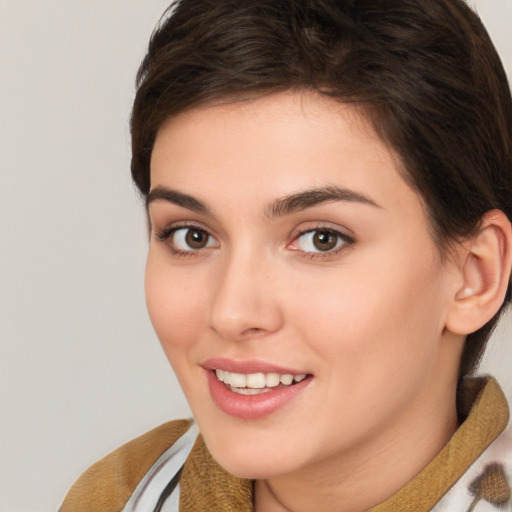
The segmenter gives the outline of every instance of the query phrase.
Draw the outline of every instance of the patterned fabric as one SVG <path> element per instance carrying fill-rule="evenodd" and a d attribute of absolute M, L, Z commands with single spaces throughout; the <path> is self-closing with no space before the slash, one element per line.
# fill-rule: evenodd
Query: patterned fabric
<path fill-rule="evenodd" d="M 468 470 L 433 509 L 432 512 L 497 512 L 501 510 L 512 510 L 511 496 L 512 492 L 511 486 L 512 482 L 512 427 L 508 429 L 474 462 Z"/>

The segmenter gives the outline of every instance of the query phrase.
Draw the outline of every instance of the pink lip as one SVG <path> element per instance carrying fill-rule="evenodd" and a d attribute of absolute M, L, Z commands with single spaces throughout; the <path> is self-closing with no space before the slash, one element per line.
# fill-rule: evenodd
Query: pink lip
<path fill-rule="evenodd" d="M 225 358 L 210 358 L 202 363 L 202 367 L 208 370 L 212 370 L 219 369 L 233 373 L 243 373 L 247 374 L 252 373 L 270 373 L 289 374 L 296 375 L 308 373 L 307 371 L 292 369 L 266 362 L 255 360 L 242 360 L 238 361 Z"/>
<path fill-rule="evenodd" d="M 244 395 L 231 391 L 225 384 L 218 380 L 213 369 L 207 369 L 206 371 L 209 389 L 213 400 L 220 409 L 228 415 L 248 420 L 254 420 L 266 417 L 286 405 L 299 395 L 303 390 L 307 388 L 313 379 L 313 377 L 309 376 L 301 382 L 285 387 L 273 388 L 269 391 L 258 395 Z M 287 373 L 298 374 L 298 372 L 277 370 L 275 366 L 271 365 L 272 369 L 268 369 L 269 365 L 258 365 L 257 370 L 264 373 L 276 372 L 277 373 Z M 229 368 L 236 368 L 241 373 L 254 373 L 254 366 L 250 366 L 249 370 L 240 371 L 240 365 L 236 362 L 234 365 L 230 365 Z M 230 371 L 227 366 L 220 364 L 215 367 Z"/>

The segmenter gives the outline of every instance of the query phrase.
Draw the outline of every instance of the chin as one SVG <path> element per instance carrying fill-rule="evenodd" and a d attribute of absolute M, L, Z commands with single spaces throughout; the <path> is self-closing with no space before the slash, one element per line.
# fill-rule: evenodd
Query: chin
<path fill-rule="evenodd" d="M 293 472 L 299 468 L 301 464 L 296 455 L 301 453 L 296 447 L 291 454 L 279 447 L 277 442 L 258 442 L 256 438 L 248 439 L 244 437 L 238 439 L 234 436 L 229 436 L 221 440 L 217 435 L 211 433 L 203 436 L 208 449 L 213 458 L 228 472 L 240 478 L 253 479 L 266 479 Z"/>
<path fill-rule="evenodd" d="M 218 458 L 214 457 L 219 464 L 221 466 L 229 473 L 237 477 L 247 479 L 256 480 L 273 478 L 291 472 L 294 468 L 283 466 L 271 458 L 264 460 L 250 460 L 247 456 L 238 458 L 222 456 Z"/>

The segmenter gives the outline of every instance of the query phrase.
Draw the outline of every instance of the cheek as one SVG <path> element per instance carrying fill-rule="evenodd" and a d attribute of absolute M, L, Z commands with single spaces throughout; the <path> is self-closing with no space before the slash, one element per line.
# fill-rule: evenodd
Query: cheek
<path fill-rule="evenodd" d="M 322 390 L 326 403 L 339 405 L 320 412 L 319 428 L 326 423 L 336 426 L 333 439 L 334 444 L 341 429 L 348 437 L 362 431 L 362 425 L 377 427 L 407 406 L 429 381 L 435 371 L 438 354 L 440 308 L 436 301 L 436 289 L 442 286 L 429 265 L 423 267 L 425 274 L 408 267 L 405 272 L 386 272 L 385 260 L 381 258 L 381 266 L 374 271 L 341 270 L 329 280 L 306 283 L 303 288 L 290 295 L 294 300 L 296 332 L 313 357 L 319 377 L 318 384 Z"/>
<path fill-rule="evenodd" d="M 324 361 L 336 361 L 336 365 L 331 365 L 332 370 L 344 375 L 359 378 L 365 372 L 383 380 L 392 374 L 402 371 L 421 371 L 421 366 L 428 366 L 434 356 L 442 325 L 442 311 L 436 286 L 442 286 L 434 264 L 427 260 L 417 264 L 422 272 L 411 266 L 397 266 L 391 257 L 388 263 L 385 258 L 380 258 L 380 265 L 376 269 L 362 263 L 360 268 L 340 269 L 327 279 L 307 284 L 302 291 L 294 293 L 296 317 L 299 330 L 313 349 L 321 354 Z"/>
<path fill-rule="evenodd" d="M 186 349 L 195 339 L 203 309 L 203 305 L 201 301 L 202 294 L 197 293 L 197 284 L 187 278 L 187 272 L 179 268 L 174 270 L 152 254 L 150 250 L 146 267 L 145 280 L 146 301 L 150 319 L 162 345 L 169 359 L 172 361 L 173 349 Z"/>

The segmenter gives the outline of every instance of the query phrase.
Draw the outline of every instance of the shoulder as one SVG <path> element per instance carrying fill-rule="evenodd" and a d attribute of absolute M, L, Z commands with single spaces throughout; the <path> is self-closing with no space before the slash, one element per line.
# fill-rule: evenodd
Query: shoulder
<path fill-rule="evenodd" d="M 191 424 L 191 420 L 176 420 L 162 425 L 125 444 L 93 465 L 77 480 L 68 493 L 60 509 L 61 512 L 112 512 L 121 510 L 139 482 L 162 453 L 175 443 L 178 438 L 186 432 Z"/>

